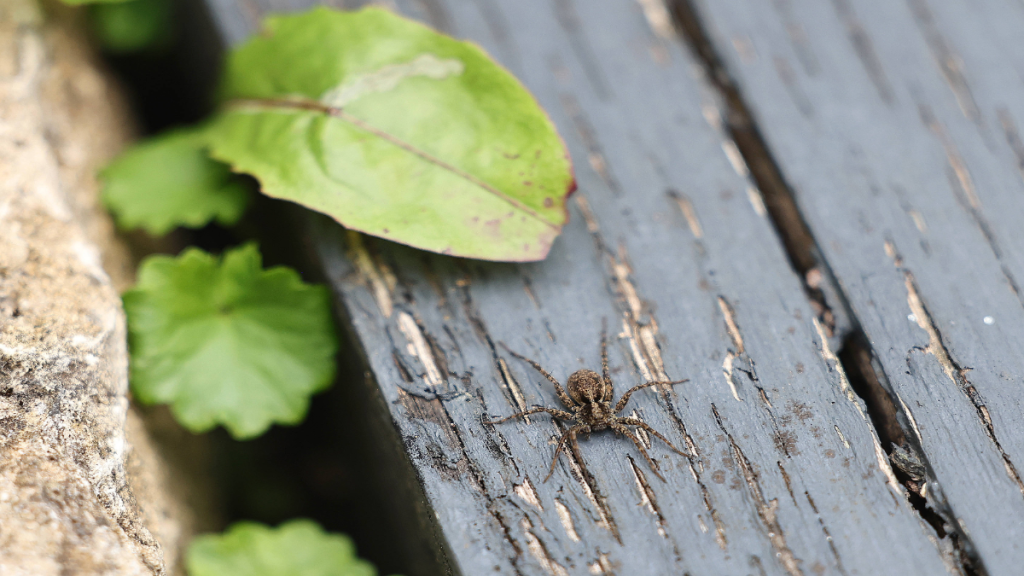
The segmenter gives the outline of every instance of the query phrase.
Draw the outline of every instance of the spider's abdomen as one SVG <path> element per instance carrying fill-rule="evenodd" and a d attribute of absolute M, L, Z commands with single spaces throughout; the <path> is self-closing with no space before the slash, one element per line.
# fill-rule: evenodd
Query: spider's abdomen
<path fill-rule="evenodd" d="M 580 403 L 586 403 L 604 400 L 605 390 L 605 384 L 603 380 L 596 372 L 586 369 L 581 369 L 572 374 L 569 378 L 567 383 L 568 393 L 573 400 Z"/>

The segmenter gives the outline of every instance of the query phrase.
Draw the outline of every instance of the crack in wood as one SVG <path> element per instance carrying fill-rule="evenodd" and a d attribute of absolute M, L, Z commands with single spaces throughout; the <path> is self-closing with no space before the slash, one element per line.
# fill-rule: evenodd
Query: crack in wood
<path fill-rule="evenodd" d="M 1003 129 L 1006 140 L 1016 158 L 1018 171 L 1023 179 L 1024 177 L 1024 141 L 1022 141 L 1015 122 L 1011 113 L 1006 107 L 999 107 L 996 111 L 998 118 Z"/>
<path fill-rule="evenodd" d="M 839 425 L 834 425 L 834 429 L 837 435 L 846 448 L 849 449 L 851 446 L 838 426 Z"/>
<path fill-rule="evenodd" d="M 520 270 L 524 290 L 530 300 L 533 304 L 535 308 L 540 309 L 541 305 L 537 298 L 532 286 L 532 279 L 525 273 Z"/>
<path fill-rule="evenodd" d="M 820 348 L 820 353 L 829 368 L 837 373 L 839 377 L 841 390 L 848 400 L 856 406 L 860 414 L 865 420 L 869 420 L 850 383 L 848 377 L 840 359 L 831 348 L 830 341 L 825 331 L 825 328 L 816 316 L 811 320 L 819 338 Z"/>
<path fill-rule="evenodd" d="M 1017 486 L 1024 495 L 1024 481 L 1010 457 L 998 440 L 993 422 L 987 408 L 976 389 L 966 376 L 967 369 L 962 368 L 951 356 L 948 349 L 943 342 L 939 331 L 922 300 L 914 277 L 911 271 L 901 266 L 903 272 L 908 304 L 918 325 L 928 335 L 929 343 L 924 350 L 935 358 L 945 374 L 964 394 L 976 409 L 987 436 L 1001 456 L 1006 473 Z M 897 257 L 894 261 L 902 264 L 902 259 Z M 898 255 L 894 246 L 890 250 Z M 886 246 L 892 246 L 888 241 Z"/>
<path fill-rule="evenodd" d="M 883 66 L 863 25 L 854 12 L 849 0 L 833 0 L 833 5 L 846 29 L 849 40 L 852 45 L 857 56 L 879 94 L 882 101 L 889 105 L 894 104 L 894 95 Z"/>
<path fill-rule="evenodd" d="M 768 213 L 764 199 L 764 198 L 759 188 L 752 186 L 746 186 L 746 192 L 749 202 L 757 215 L 761 217 L 766 217 Z"/>
<path fill-rule="evenodd" d="M 646 507 L 652 515 L 654 515 L 658 534 L 662 537 L 667 539 L 668 537 L 666 520 L 657 503 L 656 495 L 647 480 L 644 474 L 636 465 L 632 457 L 627 455 L 641 499 L 640 505 Z"/>
<path fill-rule="evenodd" d="M 609 172 L 603 150 L 594 132 L 592 125 L 583 113 L 575 97 L 569 94 L 561 94 L 561 101 L 563 108 L 573 124 L 588 153 L 588 162 L 593 170 L 602 180 L 614 195 L 621 195 L 622 191 L 620 185 L 614 175 Z"/>
<path fill-rule="evenodd" d="M 715 541 L 723 552 L 727 551 L 728 545 L 728 541 L 725 531 L 725 526 L 711 500 L 710 492 L 702 481 L 698 475 L 691 462 L 690 467 L 691 472 L 701 491 L 704 505 L 715 526 Z M 703 525 L 703 521 L 701 521 L 702 527 L 706 533 L 707 527 Z"/>
<path fill-rule="evenodd" d="M 913 16 L 921 31 L 936 63 L 940 69 L 956 100 L 964 116 L 979 127 L 983 124 L 982 116 L 962 69 L 962 60 L 950 47 L 945 38 L 939 30 L 926 0 L 908 0 Z"/>
<path fill-rule="evenodd" d="M 881 444 L 877 432 L 863 406 L 853 389 L 841 360 L 832 350 L 824 327 L 817 317 L 811 319 L 819 338 L 820 353 L 828 366 L 837 373 L 839 377 L 841 390 L 849 401 L 856 407 L 860 416 L 870 425 L 866 428 L 870 434 L 879 468 L 886 477 L 887 483 L 896 495 L 906 498 L 906 493 L 902 484 L 898 481 L 889 464 L 888 458 Z M 835 429 L 846 447 L 850 447 L 839 428 L 835 425 Z"/>
<path fill-rule="evenodd" d="M 712 402 L 711 409 L 718 426 L 730 444 L 734 459 L 737 463 L 744 478 L 747 488 L 747 492 L 753 501 L 762 524 L 767 531 L 768 538 L 782 567 L 792 576 L 803 576 L 798 560 L 786 543 L 785 535 L 777 517 L 778 499 L 766 500 L 759 482 L 758 475 L 754 470 L 752 465 L 725 426 L 716 406 Z"/>
<path fill-rule="evenodd" d="M 570 512 L 568 506 L 558 498 L 554 498 L 554 502 L 555 508 L 560 521 L 566 533 L 571 540 L 578 543 L 581 539 L 575 529 L 575 525 Z"/>
<path fill-rule="evenodd" d="M 447 381 L 446 374 L 444 377 L 438 367 L 438 363 L 428 342 L 418 324 L 408 312 L 400 311 L 398 315 L 398 326 L 408 342 L 407 352 L 412 356 L 418 359 L 425 370 L 424 379 L 432 392 L 437 393 L 443 383 Z"/>
<path fill-rule="evenodd" d="M 735 320 L 734 311 L 731 305 L 722 296 L 718 296 L 717 301 L 725 321 L 727 332 L 736 351 L 728 350 L 723 361 L 722 369 L 733 396 L 738 401 L 743 401 L 739 395 L 734 376 L 734 364 L 737 359 L 745 360 L 749 366 L 750 364 L 749 358 L 746 357 L 743 339 Z"/>
<path fill-rule="evenodd" d="M 504 385 L 509 392 L 513 400 L 513 403 L 517 409 L 517 412 L 523 412 L 527 410 L 525 399 L 522 393 L 521 388 L 513 376 L 506 361 L 502 358 L 498 356 L 497 361 Z M 524 416 L 523 418 L 527 425 L 531 423 L 530 416 Z"/>
<path fill-rule="evenodd" d="M 797 501 L 792 487 L 791 480 L 789 475 L 783 466 L 782 461 L 777 461 L 777 465 L 779 469 L 787 489 L 795 506 L 799 509 L 799 505 Z"/>
<path fill-rule="evenodd" d="M 595 523 L 600 527 L 608 530 L 618 542 L 622 544 L 621 536 L 616 523 L 604 498 L 596 487 L 596 482 L 590 474 L 582 464 L 582 458 L 573 446 L 566 456 L 572 476 L 577 482 L 598 514 L 599 520 Z"/>
<path fill-rule="evenodd" d="M 673 21 L 669 12 L 665 5 L 664 0 L 637 0 L 641 7 L 645 18 L 654 34 L 663 40 L 672 40 L 676 39 L 677 35 Z"/>
<path fill-rule="evenodd" d="M 741 333 L 735 320 L 734 308 L 728 303 L 724 297 L 718 296 L 717 301 L 726 323 L 728 333 L 736 349 L 736 354 L 744 354 L 745 350 L 743 338 Z"/>
<path fill-rule="evenodd" d="M 677 205 L 686 221 L 692 235 L 698 240 L 703 238 L 704 232 L 691 200 L 684 194 L 676 190 L 669 189 L 666 193 Z"/>
<path fill-rule="evenodd" d="M 598 556 L 596 560 L 588 566 L 588 570 L 590 574 L 602 576 L 615 576 L 613 569 L 612 563 L 609 558 L 608 554 L 598 551 Z"/>
<path fill-rule="evenodd" d="M 368 286 L 381 314 L 385 318 L 390 318 L 394 310 L 392 294 L 397 283 L 396 278 L 387 267 L 382 264 L 379 268 L 363 243 L 363 234 L 349 229 L 346 233 L 346 243 L 348 247 L 350 260 L 356 265 L 358 280 L 364 285 Z"/>
<path fill-rule="evenodd" d="M 814 501 L 809 492 L 805 491 L 804 494 L 813 511 L 818 517 L 819 524 L 832 553 L 836 561 L 836 568 L 841 575 L 846 576 L 847 573 L 843 565 L 843 563 L 830 532 Z"/>
<path fill-rule="evenodd" d="M 541 503 L 535 488 L 530 480 L 528 476 L 526 476 L 522 484 L 513 484 L 513 492 L 526 502 L 538 510 L 543 512 L 543 506 Z"/>
<path fill-rule="evenodd" d="M 652 443 L 650 436 L 647 431 L 640 427 L 638 427 L 633 431 L 647 449 L 651 449 Z M 644 421 L 638 410 L 634 409 L 629 416 L 637 420 Z"/>
<path fill-rule="evenodd" d="M 977 211 L 980 207 L 980 200 L 971 176 L 962 155 L 944 128 L 935 117 L 930 108 L 924 104 L 919 104 L 919 113 L 922 121 L 926 126 L 938 139 L 946 155 L 948 164 L 953 171 L 959 184 L 958 188 L 968 202 L 971 209 Z"/>
<path fill-rule="evenodd" d="M 553 576 L 568 576 L 566 569 L 557 562 L 550 554 L 547 548 L 544 544 L 533 531 L 534 526 L 528 516 L 523 516 L 520 524 L 523 530 L 528 550 L 541 565 L 545 571 Z"/>

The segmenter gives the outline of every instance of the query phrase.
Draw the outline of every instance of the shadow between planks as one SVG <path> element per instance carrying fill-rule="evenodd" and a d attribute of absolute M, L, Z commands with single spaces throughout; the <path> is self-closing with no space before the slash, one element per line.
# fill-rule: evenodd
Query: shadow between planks
<path fill-rule="evenodd" d="M 411 573 L 514 574 L 937 574 L 962 570 L 948 539 L 941 539 L 911 504 L 836 354 L 842 336 L 820 321 L 802 279 L 791 266 L 740 149 L 730 137 L 721 97 L 677 32 L 664 6 L 650 0 L 431 0 L 393 4 L 393 8 L 447 32 L 479 43 L 527 84 L 558 125 L 575 160 L 579 190 L 570 201 L 571 220 L 546 262 L 521 265 L 481 263 L 428 254 L 348 232 L 323 218 L 312 217 L 308 228 L 348 329 L 366 361 L 367 381 L 378 389 L 389 419 L 429 508 L 422 522 L 440 529 L 442 560 L 412 567 Z M 827 212 L 831 201 L 857 214 L 856 202 L 844 187 L 834 186 L 817 194 L 808 221 L 857 325 L 863 326 L 891 387 L 904 354 L 911 354 L 915 382 L 946 379 L 927 327 L 921 328 L 891 301 L 872 302 L 873 275 L 883 271 L 906 280 L 903 262 L 850 254 L 863 246 L 863 220 Z M 691 378 L 672 390 L 647 389 L 634 395 L 625 413 L 643 419 L 692 456 L 672 454 L 658 439 L 643 438 L 668 480 L 660 482 L 628 439 L 601 432 L 580 445 L 588 476 L 574 459 L 563 455 L 550 482 L 543 483 L 559 431 L 545 414 L 492 426 L 482 422 L 534 405 L 559 406 L 549 382 L 506 352 L 502 344 L 535 359 L 562 381 L 576 369 L 600 367 L 599 334 L 602 318 L 610 322 L 610 360 L 618 393 L 645 380 Z M 207 0 L 227 43 L 242 41 L 270 9 L 300 9 L 309 2 Z M 802 147 L 791 167 L 785 154 L 777 157 L 788 182 L 818 154 L 830 157 L 829 134 L 787 127 L 797 116 L 767 124 L 767 143 Z M 724 51 L 734 19 L 754 38 L 760 4 L 722 2 L 697 5 L 713 24 L 709 37 Z M 976 432 L 947 440 L 983 447 L 987 439 Z M 902 339 L 874 328 L 899 323 Z M 918 249 L 895 238 L 892 254 Z M 939 470 L 923 438 L 932 481 Z M 760 80 L 758 68 L 730 69 Z M 414 506 L 415 489 L 397 496 Z M 865 288 L 851 294 L 854 276 Z"/>

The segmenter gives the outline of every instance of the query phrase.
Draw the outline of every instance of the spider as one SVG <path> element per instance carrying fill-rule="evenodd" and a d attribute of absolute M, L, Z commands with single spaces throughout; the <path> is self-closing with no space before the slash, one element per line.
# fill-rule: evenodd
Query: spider
<path fill-rule="evenodd" d="M 528 363 L 552 383 L 559 398 L 572 412 L 544 407 L 537 407 L 497 420 L 483 422 L 491 425 L 541 412 L 545 412 L 559 419 L 576 422 L 563 433 L 557 445 L 545 483 L 552 476 L 560 453 L 568 440 L 574 453 L 579 458 L 577 435 L 610 428 L 618 434 L 623 434 L 633 442 L 645 458 L 654 474 L 664 481 L 657 464 L 650 456 L 641 442 L 626 426 L 636 426 L 645 430 L 663 441 L 675 452 L 686 457 L 690 456 L 679 450 L 661 434 L 640 419 L 617 416 L 625 407 L 632 393 L 638 390 L 660 384 L 673 385 L 687 382 L 688 379 L 668 382 L 654 381 L 635 386 L 627 391 L 612 408 L 613 384 L 609 374 L 605 322 L 602 322 L 601 350 L 603 377 L 592 370 L 582 369 L 573 373 L 567 381 L 568 395 L 558 381 L 535 361 L 525 357 L 504 346 L 513 356 Z"/>

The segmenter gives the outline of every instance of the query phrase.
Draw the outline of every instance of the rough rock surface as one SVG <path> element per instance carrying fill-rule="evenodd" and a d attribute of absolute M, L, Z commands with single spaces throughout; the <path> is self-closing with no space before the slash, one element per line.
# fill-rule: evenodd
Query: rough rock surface
<path fill-rule="evenodd" d="M 189 516 L 168 489 L 168 473 L 137 415 L 129 412 L 125 328 L 118 290 L 130 281 L 131 263 L 126 251 L 115 239 L 110 221 L 97 206 L 95 173 L 132 135 L 124 101 L 98 67 L 71 12 L 54 6 L 45 17 L 33 0 L 1 0 L 0 5 L 0 573 L 5 576 L 75 574 L 131 575 L 176 573 L 179 546 L 189 529 Z"/>

